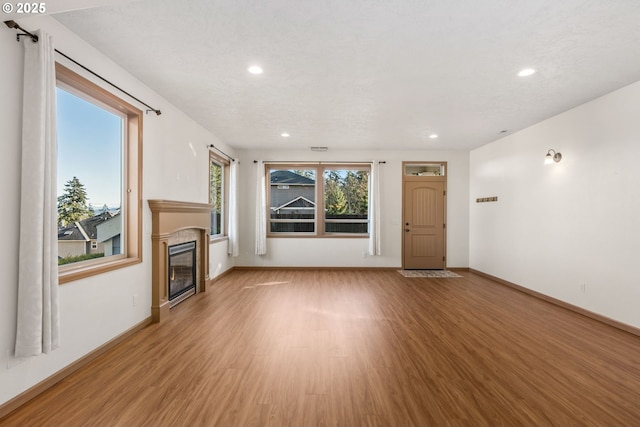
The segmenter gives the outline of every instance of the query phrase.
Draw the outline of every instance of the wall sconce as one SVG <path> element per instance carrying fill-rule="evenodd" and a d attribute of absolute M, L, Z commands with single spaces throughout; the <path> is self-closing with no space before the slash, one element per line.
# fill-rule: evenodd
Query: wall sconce
<path fill-rule="evenodd" d="M 545 157 L 544 164 L 547 165 L 552 164 L 553 162 L 557 163 L 561 161 L 562 157 L 562 154 L 552 149 L 549 149 Z"/>

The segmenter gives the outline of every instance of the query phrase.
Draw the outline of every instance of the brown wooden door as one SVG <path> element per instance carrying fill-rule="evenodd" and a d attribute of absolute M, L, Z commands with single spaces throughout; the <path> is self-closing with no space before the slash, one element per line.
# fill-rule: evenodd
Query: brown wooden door
<path fill-rule="evenodd" d="M 444 181 L 405 181 L 404 186 L 404 228 L 404 260 L 403 264 L 405 269 L 445 269 L 445 253 L 444 226 L 445 222 L 444 191 Z"/>

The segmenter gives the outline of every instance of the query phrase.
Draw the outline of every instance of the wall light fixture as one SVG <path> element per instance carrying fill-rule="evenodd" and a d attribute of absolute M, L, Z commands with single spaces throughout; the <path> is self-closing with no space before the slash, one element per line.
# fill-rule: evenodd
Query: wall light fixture
<path fill-rule="evenodd" d="M 549 149 L 545 157 L 544 164 L 546 165 L 554 163 L 559 163 L 562 159 L 562 154 L 552 149 Z"/>

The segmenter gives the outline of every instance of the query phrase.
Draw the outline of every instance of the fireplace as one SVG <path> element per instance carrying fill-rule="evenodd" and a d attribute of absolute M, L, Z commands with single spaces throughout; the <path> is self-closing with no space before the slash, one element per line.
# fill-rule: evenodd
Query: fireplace
<path fill-rule="evenodd" d="M 198 203 L 163 200 L 148 200 L 152 215 L 152 298 L 151 313 L 153 322 L 160 322 L 170 316 L 170 308 L 191 295 L 206 292 L 209 279 L 209 233 L 211 205 Z"/>
<path fill-rule="evenodd" d="M 190 242 L 169 246 L 168 251 L 169 258 L 168 265 L 168 281 L 169 303 L 170 307 L 174 306 L 195 293 L 196 291 L 196 240 Z"/>

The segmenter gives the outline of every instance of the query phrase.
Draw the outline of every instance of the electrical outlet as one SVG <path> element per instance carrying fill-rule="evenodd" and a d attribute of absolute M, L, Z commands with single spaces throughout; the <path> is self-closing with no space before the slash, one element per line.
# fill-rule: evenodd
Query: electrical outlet
<path fill-rule="evenodd" d="M 580 285 L 580 289 L 582 293 L 586 293 L 586 283 L 581 283 Z"/>
<path fill-rule="evenodd" d="M 133 294 L 132 299 L 132 303 L 133 307 L 136 307 L 137 305 L 138 296 L 137 294 Z"/>

